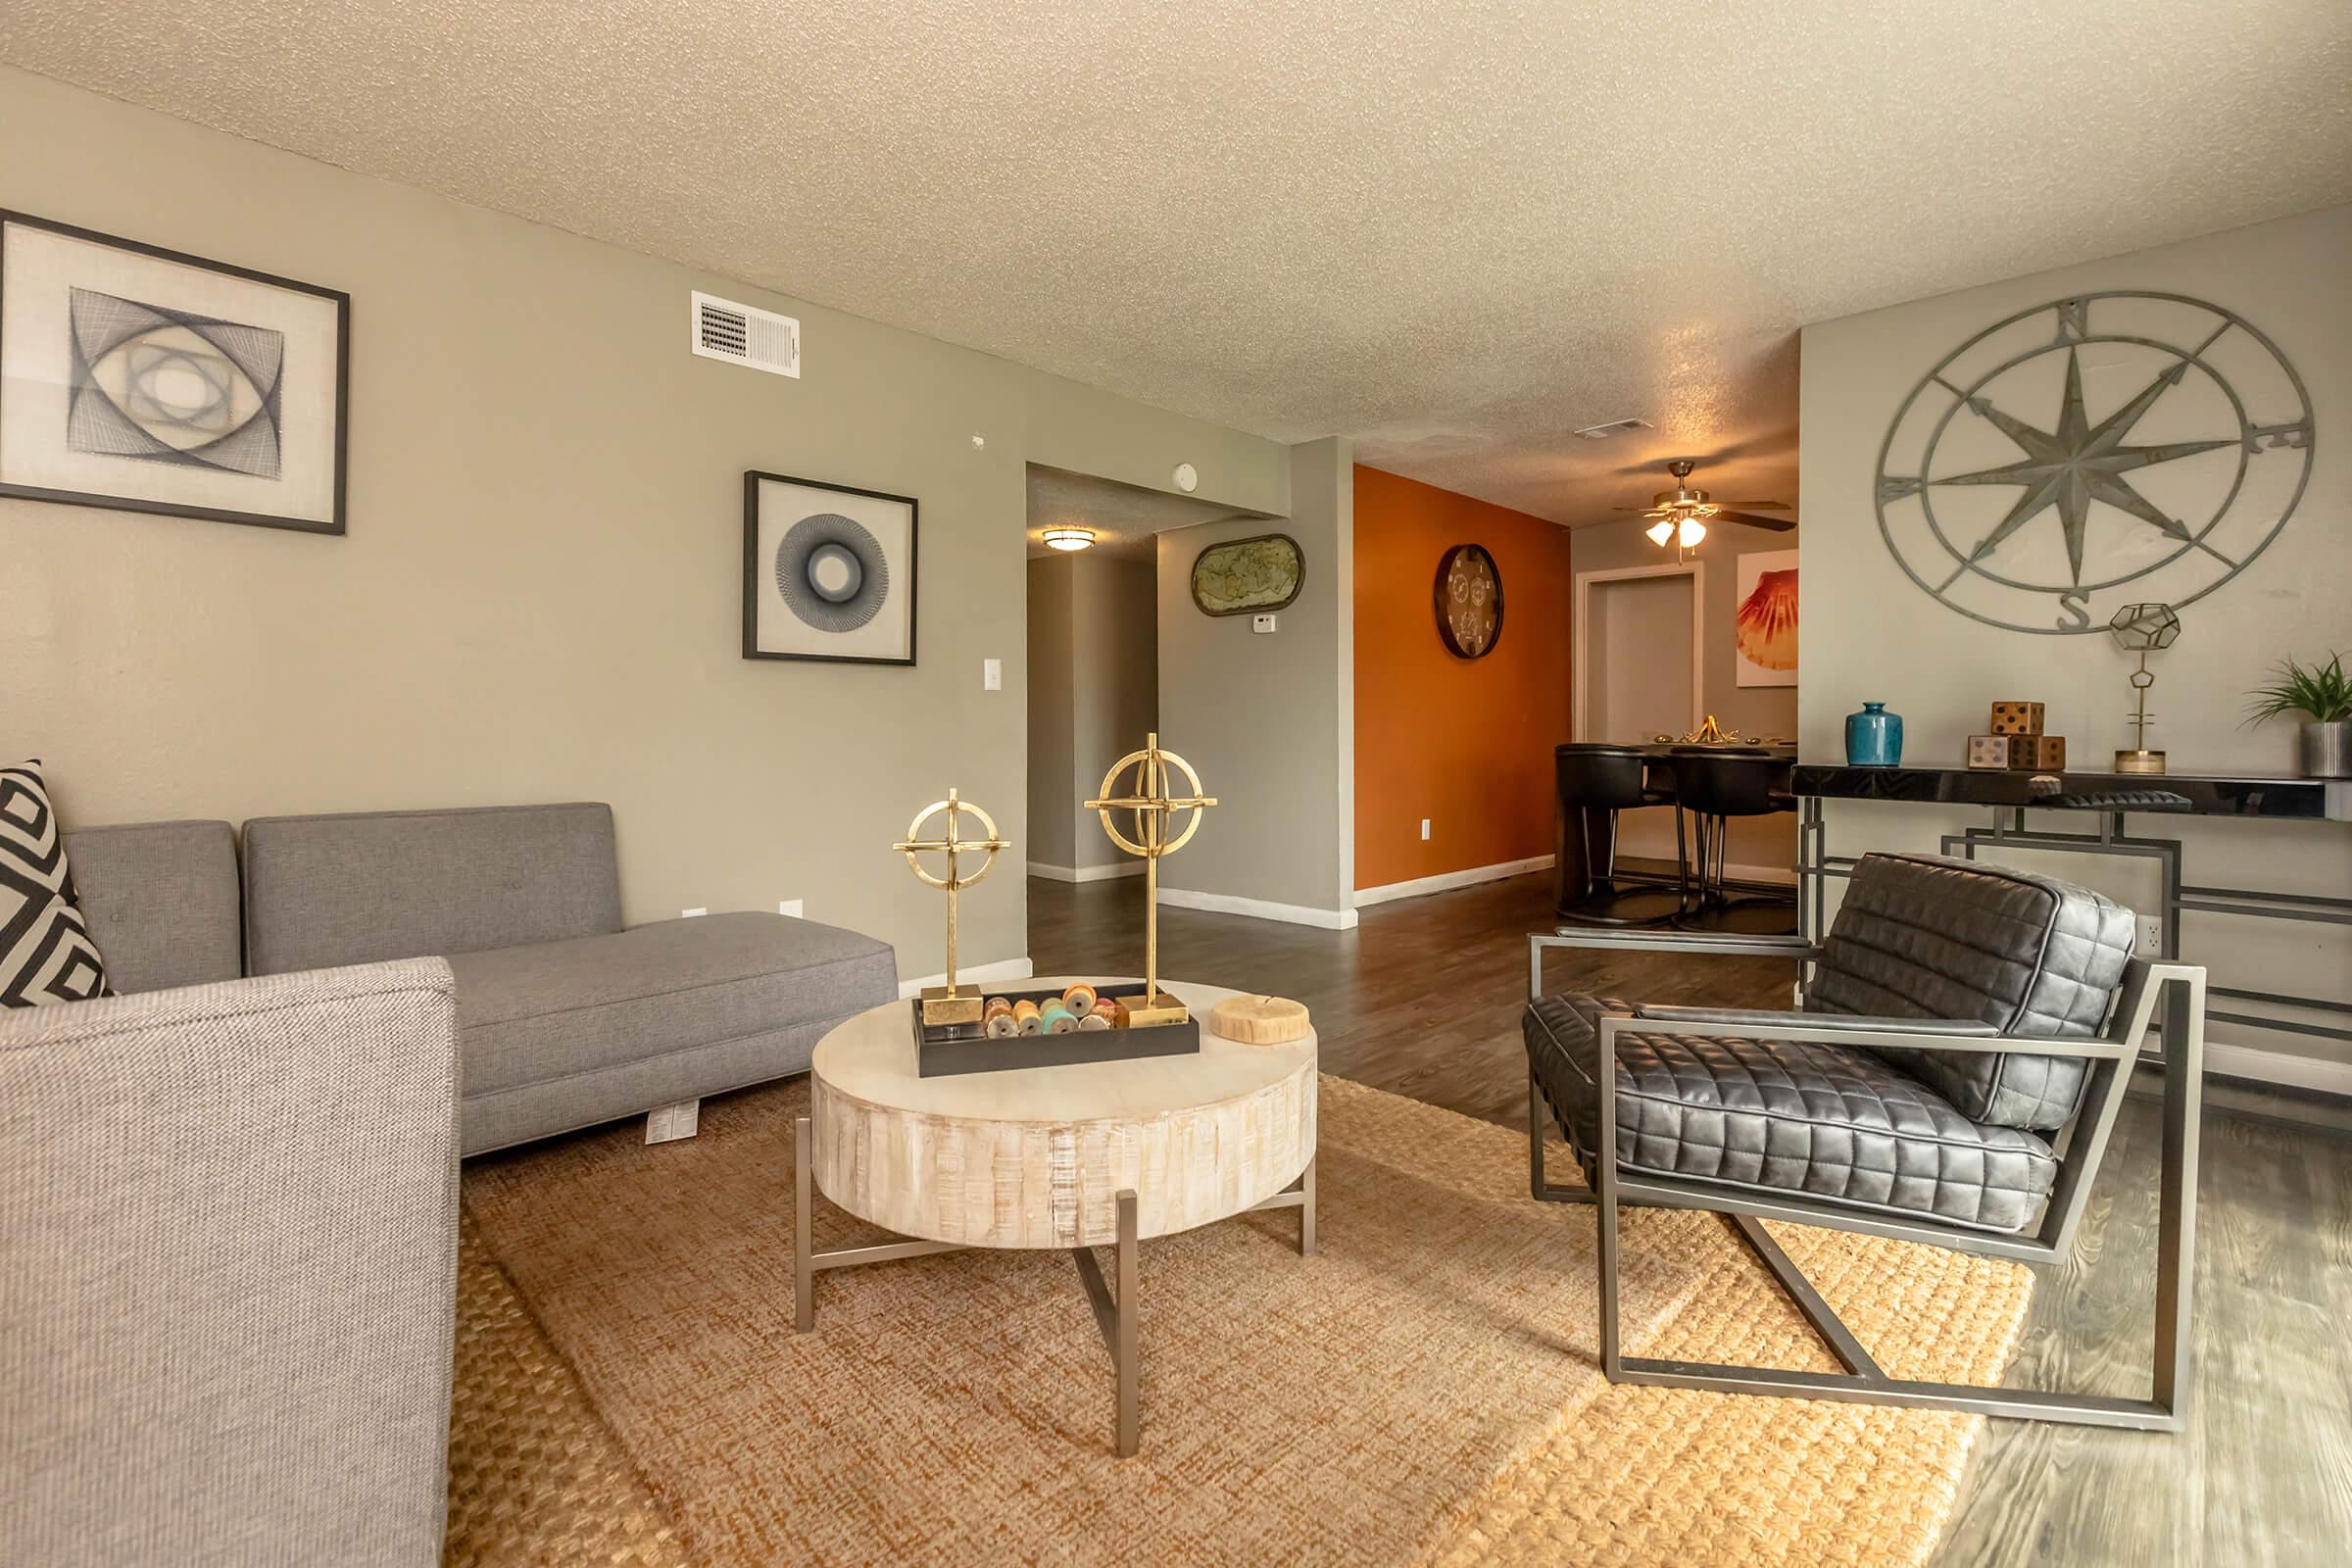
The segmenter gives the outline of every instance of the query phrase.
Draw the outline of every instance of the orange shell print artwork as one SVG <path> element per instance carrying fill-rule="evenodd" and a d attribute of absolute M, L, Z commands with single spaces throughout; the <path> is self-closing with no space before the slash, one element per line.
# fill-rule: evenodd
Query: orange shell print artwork
<path fill-rule="evenodd" d="M 1759 667 L 1777 671 L 1793 670 L 1797 662 L 1797 634 L 1798 616 L 1797 572 L 1795 568 L 1761 572 L 1753 589 L 1737 610 L 1737 645 L 1741 655 Z"/>

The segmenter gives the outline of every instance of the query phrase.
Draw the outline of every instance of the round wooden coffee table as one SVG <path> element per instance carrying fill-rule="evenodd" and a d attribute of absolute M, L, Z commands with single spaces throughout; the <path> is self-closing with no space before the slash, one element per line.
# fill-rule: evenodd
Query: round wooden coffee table
<path fill-rule="evenodd" d="M 816 1272 L 974 1247 L 1069 1250 L 1095 1305 L 1115 1368 L 1117 1452 L 1132 1455 L 1139 1440 L 1134 1299 L 1137 1243 L 1260 1208 L 1299 1207 L 1302 1254 L 1313 1251 L 1316 1036 L 1276 1045 L 1245 1045 L 1202 1032 L 1198 1054 L 924 1078 L 919 1075 L 909 1004 L 897 1001 L 857 1015 L 823 1037 L 812 1054 L 810 1112 L 796 1123 L 796 1322 L 812 1328 Z M 836 1205 L 906 1240 L 819 1252 L 810 1244 L 811 1187 Z M 1199 1020 L 1232 992 L 1197 983 L 1165 982 Z M 1117 1289 L 1106 1284 L 1092 1248 L 1114 1247 Z M 1041 978 L 1016 989 L 1037 990 L 1069 982 Z"/>

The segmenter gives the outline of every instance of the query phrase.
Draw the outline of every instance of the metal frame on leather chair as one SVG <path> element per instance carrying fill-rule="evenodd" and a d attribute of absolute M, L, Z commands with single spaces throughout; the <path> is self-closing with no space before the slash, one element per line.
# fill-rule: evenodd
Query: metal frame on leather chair
<path fill-rule="evenodd" d="M 2018 1037 L 1887 1027 L 1884 1018 L 1857 1028 L 1833 1013 L 1752 1014 L 1705 1019 L 1672 1008 L 1670 1018 L 1609 1012 L 1598 1018 L 1598 1148 L 1589 1154 L 1592 1188 L 1554 1186 L 1544 1171 L 1545 1095 L 1530 1067 L 1531 1191 L 1538 1200 L 1591 1203 L 1597 1208 L 1601 1362 L 1611 1382 L 1942 1409 L 2041 1421 L 2159 1431 L 2182 1430 L 2191 1393 L 2191 1302 L 2206 983 L 2203 967 L 2132 957 L 2105 1028 L 2092 1037 Z M 1616 1108 L 1618 1038 L 1644 1033 L 1929 1051 L 2077 1057 L 2091 1063 L 2078 1107 L 2056 1145 L 2058 1171 L 2033 1233 L 2005 1234 L 1854 1208 L 1794 1192 L 1775 1193 L 1618 1167 Z M 2033 1263 L 2066 1258 L 2121 1107 L 2126 1080 L 2149 1035 L 2161 1000 L 2164 1085 L 2152 1392 L 2146 1399 L 1897 1379 L 1880 1366 L 1761 1225 L 1762 1219 L 1782 1220 Z M 1756 1254 L 1845 1370 L 1839 1374 L 1626 1356 L 1621 1348 L 1619 1204 L 1695 1208 L 1720 1214 Z M 1543 996 L 1544 955 L 1554 948 L 1788 957 L 1810 963 L 1822 950 L 1799 937 L 1564 931 L 1530 936 L 1530 1001 Z"/>

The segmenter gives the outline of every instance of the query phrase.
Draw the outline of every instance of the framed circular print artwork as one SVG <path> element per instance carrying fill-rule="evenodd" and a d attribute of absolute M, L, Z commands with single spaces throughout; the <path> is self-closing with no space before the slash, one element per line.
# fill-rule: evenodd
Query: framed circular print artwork
<path fill-rule="evenodd" d="M 1480 659 L 1491 653 L 1499 639 L 1503 621 L 1503 592 L 1498 570 L 1491 554 L 1480 544 L 1464 544 L 1448 548 L 1439 563 L 1434 589 L 1434 607 L 1440 636 L 1450 653 L 1467 660 Z"/>
<path fill-rule="evenodd" d="M 1990 625 L 2041 635 L 2098 633 L 2127 602 L 2189 605 L 2230 582 L 2286 528 L 2306 488 L 2313 459 L 2314 410 L 2301 379 L 2273 340 L 2233 311 L 2180 295 L 2115 290 L 2054 301 L 2008 317 L 1968 337 L 1926 371 L 1897 412 L 1882 447 L 1875 476 L 1876 507 L 1884 540 L 1908 578 L 1949 609 Z"/>

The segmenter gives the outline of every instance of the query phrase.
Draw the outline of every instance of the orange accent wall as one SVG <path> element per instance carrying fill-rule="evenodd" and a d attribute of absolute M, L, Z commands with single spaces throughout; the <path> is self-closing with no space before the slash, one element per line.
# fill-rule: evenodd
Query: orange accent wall
<path fill-rule="evenodd" d="M 1571 580 L 1569 531 L 1540 518 L 1360 466 L 1354 471 L 1355 884 L 1361 889 L 1547 855 L 1553 852 L 1552 751 L 1568 735 Z M 1433 600 L 1437 567 L 1446 550 L 1458 543 L 1480 543 L 1494 556 L 1504 587 L 1504 618 L 1500 639 L 1484 659 L 1466 662 L 1447 651 L 1437 630 Z M 1418 837 L 1422 817 L 1433 819 L 1431 840 Z"/>

